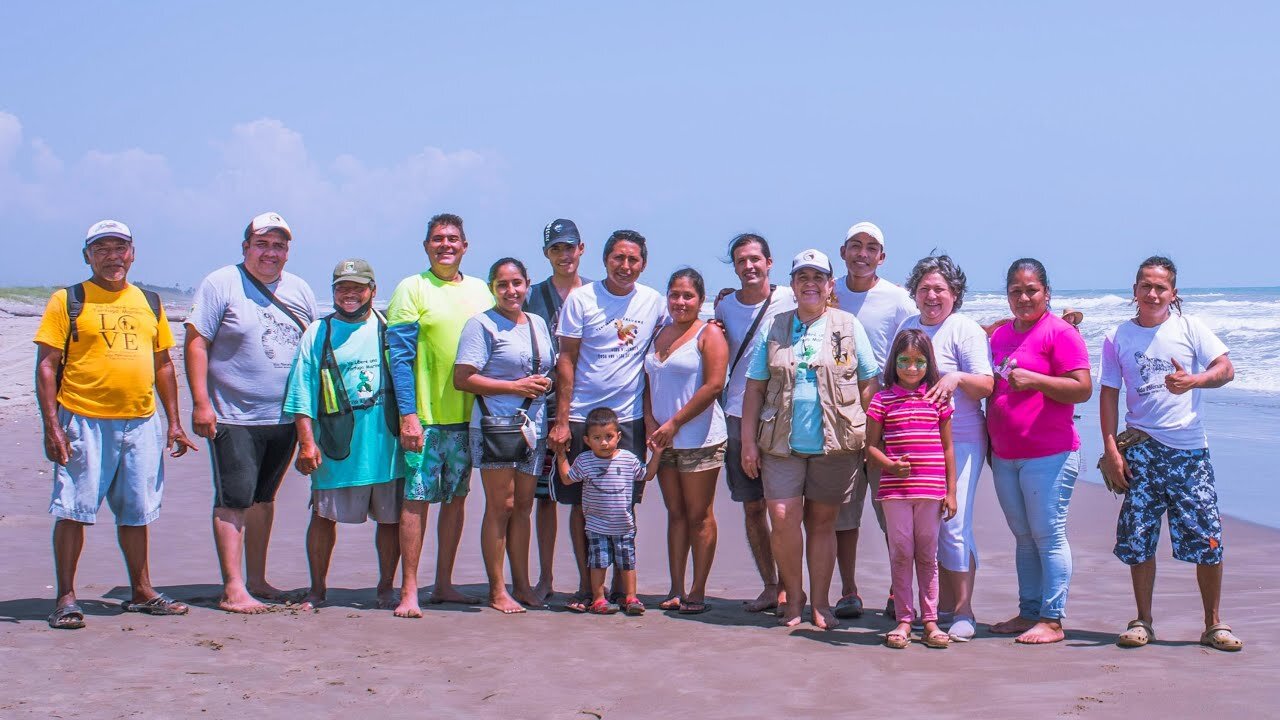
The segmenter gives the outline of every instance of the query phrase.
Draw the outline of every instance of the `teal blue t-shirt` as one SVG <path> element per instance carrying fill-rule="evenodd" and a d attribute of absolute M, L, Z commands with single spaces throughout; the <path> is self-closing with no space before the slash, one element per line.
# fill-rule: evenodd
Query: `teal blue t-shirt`
<path fill-rule="evenodd" d="M 794 452 L 820 455 L 823 451 L 823 424 L 815 370 L 808 365 L 820 352 L 826 325 L 826 314 L 822 314 L 813 324 L 803 325 L 795 315 L 792 320 L 791 337 L 798 363 L 793 394 L 790 446 Z M 854 324 L 858 379 L 867 380 L 877 377 L 880 371 L 864 328 L 855 318 Z M 768 381 L 767 339 L 775 318 L 771 318 L 763 324 L 755 341 L 747 373 L 749 380 Z"/>
<path fill-rule="evenodd" d="M 382 390 L 382 376 L 379 357 L 381 351 L 376 318 L 372 314 L 364 323 L 348 323 L 335 317 L 331 319 L 331 342 L 351 406 L 359 407 L 372 397 L 377 401 L 371 407 L 354 410 L 355 424 L 349 456 L 342 460 L 335 460 L 321 453 L 321 464 L 311 475 L 313 489 L 322 490 L 376 484 L 404 476 L 404 469 L 399 466 L 398 441 L 387 426 L 383 404 L 388 400 Z M 323 354 L 324 322 L 318 321 L 311 324 L 302 336 L 289 376 L 283 409 L 286 413 L 317 418 L 320 384 L 320 366 Z M 313 435 L 318 431 L 318 425 L 313 421 Z"/>

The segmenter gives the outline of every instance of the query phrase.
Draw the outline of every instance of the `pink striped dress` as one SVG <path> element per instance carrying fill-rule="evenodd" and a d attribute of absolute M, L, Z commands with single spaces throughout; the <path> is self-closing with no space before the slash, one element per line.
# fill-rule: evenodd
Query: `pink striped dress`
<path fill-rule="evenodd" d="M 906 454 L 912 470 L 907 478 L 901 478 L 886 472 L 881 477 L 876 500 L 909 499 L 943 499 L 946 495 L 946 474 L 944 450 L 939 427 L 940 421 L 950 417 L 953 411 L 949 404 L 939 407 L 923 398 L 928 388 L 922 383 L 915 391 L 908 391 L 897 384 L 876 394 L 867 411 L 867 416 L 883 425 L 884 452 L 893 461 Z"/>

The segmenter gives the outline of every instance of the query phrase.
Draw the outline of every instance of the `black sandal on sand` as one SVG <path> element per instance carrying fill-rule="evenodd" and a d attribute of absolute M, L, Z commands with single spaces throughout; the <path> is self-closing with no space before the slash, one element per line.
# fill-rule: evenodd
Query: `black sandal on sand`
<path fill-rule="evenodd" d="M 592 599 L 590 594 L 576 593 L 567 600 L 564 607 L 572 612 L 581 613 L 587 612 L 588 606 Z"/>
<path fill-rule="evenodd" d="M 49 627 L 55 629 L 80 629 L 86 626 L 83 610 L 75 602 L 55 608 L 54 612 L 48 618 Z"/>
<path fill-rule="evenodd" d="M 163 593 L 159 593 L 152 598 L 142 603 L 128 602 L 122 603 L 122 609 L 126 612 L 135 612 L 157 616 L 186 615 L 189 610 L 188 606 L 171 598 Z"/>
<path fill-rule="evenodd" d="M 679 610 L 684 601 L 679 596 L 673 595 L 658 604 L 658 608 L 663 611 L 668 611 Z"/>
<path fill-rule="evenodd" d="M 712 609 L 711 605 L 703 601 L 682 601 L 678 608 L 678 614 L 700 614 L 708 612 Z"/>

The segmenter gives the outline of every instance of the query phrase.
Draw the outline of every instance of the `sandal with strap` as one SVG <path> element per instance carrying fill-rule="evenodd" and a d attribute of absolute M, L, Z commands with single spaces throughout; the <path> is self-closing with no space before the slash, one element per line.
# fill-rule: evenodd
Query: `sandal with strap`
<path fill-rule="evenodd" d="M 1129 622 L 1126 630 L 1118 636 L 1117 645 L 1121 647 L 1134 648 L 1145 646 L 1156 638 L 1151 624 L 1142 620 L 1136 619 Z"/>
<path fill-rule="evenodd" d="M 643 603 L 637 597 L 627 597 L 622 608 L 626 615 L 631 616 L 636 616 L 643 615 L 646 609 Z"/>
<path fill-rule="evenodd" d="M 670 611 L 679 610 L 683 602 L 683 600 L 676 594 L 657 604 L 659 609 L 665 611 Z"/>
<path fill-rule="evenodd" d="M 159 593 L 145 602 L 126 602 L 122 603 L 123 612 L 134 612 L 157 616 L 186 615 L 189 610 L 187 605 L 177 601 L 163 593 Z"/>
<path fill-rule="evenodd" d="M 564 606 L 568 611 L 579 613 L 587 613 L 588 605 L 591 601 L 591 594 L 576 593 L 567 600 Z"/>
<path fill-rule="evenodd" d="M 928 648 L 939 649 L 946 649 L 951 643 L 950 635 L 939 629 L 924 635 L 923 642 Z"/>
<path fill-rule="evenodd" d="M 1199 641 L 1201 645 L 1212 647 L 1218 650 L 1232 652 L 1242 650 L 1244 642 L 1233 633 L 1229 625 L 1221 622 L 1206 629 Z"/>
<path fill-rule="evenodd" d="M 595 601 L 587 608 L 587 612 L 591 614 L 604 615 L 610 615 L 618 612 L 618 608 L 608 602 L 609 601 L 603 598 Z"/>
<path fill-rule="evenodd" d="M 80 629 L 86 626 L 83 610 L 75 603 L 57 607 L 48 619 L 49 627 L 55 629 Z"/>
<path fill-rule="evenodd" d="M 895 630 L 886 634 L 885 639 L 885 645 L 890 648 L 897 649 L 904 649 L 908 647 L 910 642 L 909 637 L 905 634 Z"/>

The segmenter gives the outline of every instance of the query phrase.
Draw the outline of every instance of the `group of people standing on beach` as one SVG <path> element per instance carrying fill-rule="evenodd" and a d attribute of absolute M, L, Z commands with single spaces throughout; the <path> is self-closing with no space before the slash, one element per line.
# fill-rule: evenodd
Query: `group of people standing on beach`
<path fill-rule="evenodd" d="M 567 504 L 579 585 L 564 605 L 576 612 L 643 614 L 636 592 L 635 507 L 655 476 L 666 508 L 670 586 L 660 610 L 703 614 L 718 532 L 712 505 L 722 469 L 764 586 L 746 611 L 776 611 L 780 623 L 830 629 L 866 611 L 855 577 L 861 517 L 869 497 L 891 562 L 886 646 L 907 648 L 915 623 L 929 648 L 972 639 L 977 629 L 971 600 L 980 557 L 974 539 L 974 501 L 985 462 L 1016 546 L 1018 613 L 989 629 L 1032 645 L 1061 641 L 1073 564 L 1065 524 L 1082 459 L 1072 409 L 1093 395 L 1090 359 L 1073 313 L 1053 313 L 1048 272 L 1035 258 L 1015 259 L 1005 277 L 1011 318 L 985 327 L 962 314 L 967 276 L 947 254 L 923 257 L 901 287 L 877 274 L 886 257 L 884 233 L 869 221 L 852 225 L 838 251 L 848 273 L 838 278 L 827 254 L 812 248 L 793 257 L 787 284 L 772 284 L 770 243 L 757 233 L 733 237 L 727 251 L 741 285 L 716 295 L 714 320 L 701 319 L 707 291 L 696 269 L 677 269 L 662 293 L 639 282 L 649 256 L 645 237 L 631 229 L 613 232 L 603 244 L 604 278 L 593 282 L 578 273 L 586 246 L 573 222 L 558 218 L 544 228 L 541 247 L 552 274 L 535 284 L 521 259 L 502 257 L 483 279 L 461 271 L 468 244 L 460 216 L 431 217 L 423 244 L 430 267 L 399 282 L 384 315 L 373 307 L 378 288 L 372 266 L 358 257 L 338 261 L 332 276 L 333 312 L 321 317 L 311 287 L 285 269 L 293 232 L 277 213 L 263 213 L 244 229 L 241 262 L 215 270 L 200 283 L 184 328 L 192 430 L 208 441 L 214 490 L 213 533 L 223 577 L 221 610 L 255 614 L 286 595 L 267 581 L 267 555 L 277 490 L 290 464 L 312 480 L 307 609 L 322 606 L 338 523 L 377 522 L 378 603 L 403 618 L 421 617 L 417 571 L 431 505 L 438 505 L 436 574 L 428 602 L 479 603 L 454 586 L 453 573 L 473 467 L 479 470 L 485 501 L 481 543 L 491 606 L 507 614 L 545 605 L 550 597 L 559 504 Z M 84 627 L 73 583 L 84 535 L 105 498 L 114 514 L 133 590 L 124 610 L 176 616 L 189 608 L 152 587 L 147 568 L 147 526 L 159 516 L 166 448 L 174 458 L 196 447 L 181 424 L 170 327 L 159 299 L 127 281 L 135 250 L 129 228 L 109 219 L 91 226 L 83 245 L 91 279 L 52 294 L 37 333 L 37 389 L 47 457 L 55 464 L 52 503 L 57 594 L 51 628 Z M 1137 613 L 1117 642 L 1135 648 L 1153 640 L 1151 604 L 1160 518 L 1167 514 L 1175 558 L 1196 564 L 1207 627 L 1199 642 L 1226 651 L 1244 646 L 1218 615 L 1224 550 L 1198 391 L 1230 383 L 1234 372 L 1225 346 L 1206 326 L 1181 312 L 1174 262 L 1156 255 L 1140 264 L 1133 287 L 1136 316 L 1107 333 L 1101 364 L 1102 472 L 1112 490 L 1124 493 L 1114 554 L 1131 568 Z M 538 538 L 539 579 L 529 571 L 532 537 Z M 1120 389 L 1126 396 L 1125 431 L 1118 426 Z"/>

